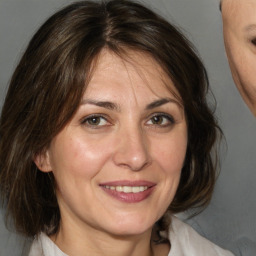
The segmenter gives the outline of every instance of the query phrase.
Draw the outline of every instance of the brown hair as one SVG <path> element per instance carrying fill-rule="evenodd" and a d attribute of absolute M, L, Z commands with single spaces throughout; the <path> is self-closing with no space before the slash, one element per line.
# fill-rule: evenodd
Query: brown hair
<path fill-rule="evenodd" d="M 33 161 L 36 155 L 44 151 L 49 145 L 51 141 L 69 121 L 76 111 L 90 78 L 93 62 L 104 48 L 124 56 L 127 49 L 146 53 L 156 60 L 174 83 L 182 99 L 185 111 L 188 128 L 188 148 L 179 186 L 176 195 L 167 212 L 175 213 L 180 212 L 192 207 L 206 206 L 211 197 L 216 178 L 216 169 L 211 154 L 217 136 L 218 126 L 206 100 L 208 85 L 207 75 L 204 67 L 188 40 L 173 26 L 161 17 L 136 2 L 125 0 L 111 0 L 101 2 L 85 1 L 74 3 L 56 13 L 45 22 L 31 40 L 13 75 L 2 111 L 0 122 L 0 192 L 8 213 L 12 216 L 16 229 L 28 236 L 33 236 L 42 231 L 49 235 L 57 232 L 59 227 L 60 215 L 59 209 L 54 191 L 54 178 L 52 174 L 47 174 L 39 171 Z M 163 218 L 158 223 L 161 230 L 169 229 Z"/>

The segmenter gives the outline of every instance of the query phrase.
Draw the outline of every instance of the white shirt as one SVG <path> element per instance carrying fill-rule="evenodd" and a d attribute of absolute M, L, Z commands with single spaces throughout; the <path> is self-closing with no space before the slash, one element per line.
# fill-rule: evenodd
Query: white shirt
<path fill-rule="evenodd" d="M 169 237 L 171 244 L 171 249 L 168 256 L 234 256 L 231 252 L 224 250 L 198 234 L 195 230 L 188 225 L 181 221 L 176 217 L 172 216 L 172 222 L 170 228 L 170 232 Z M 30 250 L 29 256 L 69 256 L 62 252 L 53 242 L 50 238 L 43 233 L 41 233 L 37 239 L 33 243 Z"/>

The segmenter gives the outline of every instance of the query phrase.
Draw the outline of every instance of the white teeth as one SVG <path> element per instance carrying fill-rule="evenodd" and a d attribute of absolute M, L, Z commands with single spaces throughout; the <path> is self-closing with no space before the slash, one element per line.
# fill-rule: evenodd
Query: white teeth
<path fill-rule="evenodd" d="M 116 191 L 121 192 L 123 192 L 123 187 L 119 186 L 117 186 L 116 189 Z"/>
<path fill-rule="evenodd" d="M 111 190 L 115 190 L 119 192 L 130 193 L 137 193 L 142 192 L 148 189 L 148 187 L 146 186 L 109 186 L 108 185 L 104 186 L 104 187 Z"/>
<path fill-rule="evenodd" d="M 129 193 L 133 192 L 133 188 L 135 187 L 124 186 L 123 189 L 124 194 L 125 193 Z"/>
<path fill-rule="evenodd" d="M 132 191 L 133 193 L 137 193 L 140 192 L 140 187 L 132 187 Z"/>

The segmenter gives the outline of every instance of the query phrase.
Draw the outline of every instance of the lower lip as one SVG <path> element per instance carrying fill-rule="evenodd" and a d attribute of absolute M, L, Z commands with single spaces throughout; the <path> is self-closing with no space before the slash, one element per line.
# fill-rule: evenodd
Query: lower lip
<path fill-rule="evenodd" d="M 138 193 L 129 193 L 119 192 L 115 190 L 108 189 L 102 186 L 101 187 L 107 194 L 120 201 L 127 203 L 137 203 L 142 201 L 148 198 L 152 193 L 154 189 L 154 186 L 150 187 L 146 190 Z"/>

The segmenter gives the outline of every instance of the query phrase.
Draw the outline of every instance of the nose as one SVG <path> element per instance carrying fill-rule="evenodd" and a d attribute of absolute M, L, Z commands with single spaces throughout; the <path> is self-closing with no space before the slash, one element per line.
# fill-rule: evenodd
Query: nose
<path fill-rule="evenodd" d="M 138 129 L 132 129 L 130 130 L 126 128 L 124 132 L 120 132 L 117 141 L 117 146 L 113 156 L 113 160 L 115 164 L 122 167 L 127 168 L 133 171 L 139 171 L 143 169 L 151 163 L 151 157 L 149 151 L 149 147 L 147 137 L 143 132 Z"/>

